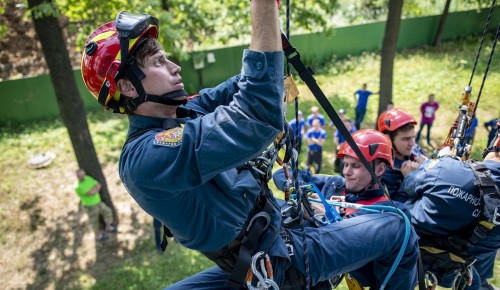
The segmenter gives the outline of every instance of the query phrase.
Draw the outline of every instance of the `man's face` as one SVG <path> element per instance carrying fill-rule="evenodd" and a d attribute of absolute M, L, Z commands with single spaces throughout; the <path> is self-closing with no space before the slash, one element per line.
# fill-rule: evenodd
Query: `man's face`
<path fill-rule="evenodd" d="M 318 119 L 314 119 L 312 123 L 312 125 L 316 132 L 317 131 L 320 129 L 321 129 L 321 124 L 319 120 Z"/>
<path fill-rule="evenodd" d="M 363 190 L 370 184 L 372 177 L 368 171 L 363 165 L 359 159 L 349 156 L 344 156 L 343 158 L 344 162 L 344 166 L 343 173 L 345 177 L 346 186 L 346 190 L 350 192 L 359 192 Z"/>
<path fill-rule="evenodd" d="M 80 179 L 80 181 L 83 180 L 86 174 L 84 170 L 78 170 L 76 174 L 79 181 Z"/>
<path fill-rule="evenodd" d="M 156 54 L 146 57 L 144 61 L 144 67 L 141 68 L 146 76 L 142 81 L 143 86 L 146 93 L 152 95 L 161 95 L 182 89 L 184 89 L 181 76 L 179 74 L 181 70 L 179 66 L 168 60 L 164 51 L 158 51 Z"/>
<path fill-rule="evenodd" d="M 411 130 L 404 132 L 398 132 L 394 138 L 393 142 L 395 147 L 397 151 L 396 155 L 403 155 L 399 157 L 408 156 L 410 156 L 412 149 L 415 144 L 415 130 L 413 127 Z"/>

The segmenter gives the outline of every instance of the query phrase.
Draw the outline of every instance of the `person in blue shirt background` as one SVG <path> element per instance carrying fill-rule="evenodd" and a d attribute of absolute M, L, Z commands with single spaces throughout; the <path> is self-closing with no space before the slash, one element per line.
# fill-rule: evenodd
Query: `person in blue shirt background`
<path fill-rule="evenodd" d="M 470 125 L 467 129 L 465 133 L 467 143 L 472 145 L 474 140 L 475 134 L 475 130 L 478 125 L 478 120 L 476 116 L 474 115 L 473 117 L 473 112 L 468 110 L 467 115 L 470 119 L 471 117 Z"/>
<path fill-rule="evenodd" d="M 313 125 L 313 121 L 315 120 L 319 120 L 322 129 L 323 128 L 324 128 L 326 123 L 324 115 L 320 114 L 319 112 L 319 108 L 316 106 L 312 106 L 311 109 L 311 114 L 307 116 L 306 124 L 309 130 Z"/>
<path fill-rule="evenodd" d="M 361 124 L 363 120 L 366 113 L 368 98 L 373 94 L 379 94 L 379 92 L 375 93 L 371 91 L 367 90 L 367 85 L 368 84 L 364 83 L 361 88 L 356 91 L 353 95 L 356 103 L 355 112 L 355 126 L 357 129 L 361 129 Z"/>
<path fill-rule="evenodd" d="M 322 156 L 323 152 L 322 150 L 324 143 L 326 139 L 326 130 L 322 129 L 320 121 L 318 119 L 314 119 L 312 123 L 312 127 L 307 130 L 306 135 L 308 147 L 306 165 L 306 169 L 310 170 L 312 165 L 315 164 L 314 169 L 314 173 L 320 173 L 322 165 Z"/>
<path fill-rule="evenodd" d="M 339 130 L 337 129 L 334 134 L 334 143 L 336 146 L 336 151 L 334 152 L 338 153 L 342 145 L 345 141 L 345 137 L 341 134 Z M 343 119 L 343 122 L 349 133 L 351 134 L 357 131 L 356 127 L 354 125 L 351 121 L 347 119 Z M 336 169 L 335 162 L 338 162 L 338 170 L 335 171 L 338 172 L 343 176 L 343 167 L 344 167 L 343 163 L 343 159 L 337 157 L 334 162 L 334 170 Z"/>
<path fill-rule="evenodd" d="M 489 146 L 494 139 L 497 133 L 498 123 L 499 121 L 500 123 L 500 118 L 496 118 L 484 123 L 485 130 L 486 129 L 488 132 L 488 140 L 486 146 L 487 147 Z"/>
<path fill-rule="evenodd" d="M 303 136 L 305 133 L 305 126 L 304 128 L 305 122 L 303 118 L 303 114 L 300 110 L 297 112 L 298 118 L 298 123 L 295 118 L 290 121 L 289 124 L 291 128 L 294 135 L 298 132 L 297 139 L 296 137 L 297 142 L 297 146 L 296 148 L 298 153 L 300 154 L 302 143 Z M 297 128 L 297 122 L 298 124 L 298 131 Z"/>
<path fill-rule="evenodd" d="M 378 284 L 386 276 L 404 238 L 404 223 L 399 215 L 387 213 L 373 214 L 354 218 L 343 223 L 317 228 L 308 228 L 303 241 L 300 230 L 282 228 L 281 212 L 264 177 L 248 163 L 261 157 L 263 152 L 283 130 L 282 98 L 284 83 L 284 61 L 279 23 L 278 2 L 266 0 L 252 0 L 251 5 L 252 33 L 250 48 L 244 51 L 241 73 L 213 88 L 201 90 L 198 96 L 188 99 L 180 73 L 181 68 L 167 58 L 158 41 L 158 20 L 145 14 L 133 15 L 123 11 L 118 14 L 116 22 L 109 22 L 96 29 L 87 39 L 82 60 L 82 73 L 86 85 L 94 97 L 106 108 L 111 108 L 116 112 L 129 114 L 129 129 L 119 162 L 120 178 L 129 193 L 141 208 L 167 226 L 179 244 L 202 253 L 218 265 L 169 286 L 168 289 L 231 289 L 226 283 L 236 287 L 246 287 L 245 276 L 249 264 L 239 256 L 265 251 L 272 262 L 275 283 L 279 286 L 289 286 L 292 271 L 300 283 L 299 287 L 305 287 L 304 242 L 307 246 L 311 287 L 336 275 L 357 269 L 370 261 L 376 261 L 379 266 L 376 273 Z M 414 268 L 398 267 L 385 289 L 411 289 L 414 285 Z M 415 265 L 417 253 L 411 247 L 402 256 L 401 265 Z M 127 35 L 116 30 L 134 28 Z M 411 235 L 410 239 L 413 243 L 418 237 Z M 244 269 L 242 277 L 235 272 Z M 351 242 L 362 239 L 362 243 Z"/>

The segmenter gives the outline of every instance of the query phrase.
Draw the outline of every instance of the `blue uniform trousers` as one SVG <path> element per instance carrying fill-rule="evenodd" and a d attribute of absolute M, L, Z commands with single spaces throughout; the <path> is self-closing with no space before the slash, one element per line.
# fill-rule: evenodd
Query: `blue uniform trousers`
<path fill-rule="evenodd" d="M 391 213 L 366 214 L 319 228 L 306 227 L 305 231 L 307 244 L 311 282 L 314 285 L 335 275 L 354 271 L 368 265 L 371 273 L 363 273 L 354 276 L 363 278 L 359 281 L 363 285 L 377 285 L 378 289 L 386 276 L 401 247 L 404 236 L 404 221 L 399 215 Z M 385 289 L 414 289 L 417 277 L 416 264 L 418 253 L 416 245 L 418 239 L 412 229 L 409 243 L 401 262 L 387 285 Z M 165 289 L 227 289 L 224 285 L 228 275 L 216 266 L 170 286 Z M 273 265 L 276 282 L 280 285 L 284 282 L 285 272 L 291 266 L 304 273 L 305 269 L 303 258 L 304 253 L 300 229 L 288 230 L 293 241 L 294 249 L 294 254 L 291 258 L 291 264 L 283 259 L 271 257 Z"/>

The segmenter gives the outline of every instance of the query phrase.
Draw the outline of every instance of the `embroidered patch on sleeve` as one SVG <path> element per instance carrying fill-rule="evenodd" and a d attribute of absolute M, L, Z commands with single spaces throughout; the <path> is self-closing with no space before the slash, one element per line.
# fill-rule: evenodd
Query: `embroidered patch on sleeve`
<path fill-rule="evenodd" d="M 155 138 L 152 144 L 157 145 L 171 147 L 179 146 L 182 142 L 183 129 L 182 127 L 178 127 L 176 128 L 170 129 L 159 133 L 155 135 Z"/>

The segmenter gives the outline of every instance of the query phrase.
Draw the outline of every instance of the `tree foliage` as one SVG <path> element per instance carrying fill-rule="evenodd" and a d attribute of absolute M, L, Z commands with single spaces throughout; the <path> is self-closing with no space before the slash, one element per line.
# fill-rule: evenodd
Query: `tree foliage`
<path fill-rule="evenodd" d="M 354 0 L 350 1 L 345 1 L 339 8 L 337 15 L 341 15 L 344 20 L 345 24 L 356 24 L 363 23 L 367 21 L 384 21 L 387 17 L 389 4 L 389 0 Z M 446 0 L 433 0 L 429 1 L 411 0 L 406 0 L 403 7 L 402 18 L 417 17 L 428 15 L 438 15 L 442 13 L 446 3 Z M 465 0 L 463 1 L 454 1 L 454 4 L 450 8 L 450 12 L 465 10 L 485 8 L 491 4 L 491 0 Z"/>
<path fill-rule="evenodd" d="M 244 43 L 250 33 L 250 6 L 247 1 L 235 0 L 218 1 L 212 0 L 149 0 L 145 1 L 133 0 L 110 0 L 106 1 L 94 0 L 55 0 L 63 15 L 69 18 L 70 23 L 79 33 L 77 45 L 82 48 L 87 36 L 98 26 L 114 19 L 119 10 L 126 10 L 133 13 L 147 13 L 160 19 L 160 41 L 166 50 L 178 58 L 183 58 L 187 52 L 211 47 Z M 337 6 L 337 0 L 311 0 L 295 1 L 291 0 L 292 13 L 291 20 L 292 33 L 312 31 L 322 31 L 332 27 L 330 21 Z M 284 20 L 286 1 L 282 1 L 281 9 Z"/>

